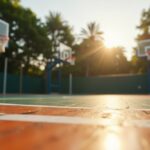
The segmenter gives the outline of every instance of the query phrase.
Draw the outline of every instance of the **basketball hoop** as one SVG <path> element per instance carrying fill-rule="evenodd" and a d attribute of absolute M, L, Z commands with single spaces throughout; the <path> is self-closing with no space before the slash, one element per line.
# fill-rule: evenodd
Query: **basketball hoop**
<path fill-rule="evenodd" d="M 5 51 L 5 49 L 8 43 L 9 39 L 8 35 L 9 37 L 9 24 L 3 20 L 0 19 L 0 53 L 6 52 Z"/>
<path fill-rule="evenodd" d="M 6 52 L 5 51 L 5 47 L 7 46 L 9 39 L 9 37 L 7 36 L 0 36 L 0 53 Z"/>
<path fill-rule="evenodd" d="M 55 57 L 61 60 L 66 63 L 70 64 L 71 65 L 75 65 L 75 57 L 73 56 L 74 52 L 73 53 L 72 48 L 62 43 L 59 43 L 58 50 L 54 55 Z"/>

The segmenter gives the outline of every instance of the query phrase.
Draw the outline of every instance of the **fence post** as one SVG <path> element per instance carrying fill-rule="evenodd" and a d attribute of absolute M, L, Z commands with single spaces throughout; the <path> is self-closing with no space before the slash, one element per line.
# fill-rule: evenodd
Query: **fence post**
<path fill-rule="evenodd" d="M 72 95 L 72 73 L 70 73 L 69 76 L 69 95 Z"/>
<path fill-rule="evenodd" d="M 23 65 L 21 63 L 20 70 L 20 80 L 19 91 L 21 95 L 23 91 Z"/>
<path fill-rule="evenodd" d="M 4 66 L 4 71 L 3 84 L 3 95 L 6 95 L 7 85 L 7 74 L 8 62 L 8 58 L 6 56 Z"/>
<path fill-rule="evenodd" d="M 148 62 L 148 93 L 150 93 L 150 62 Z"/>

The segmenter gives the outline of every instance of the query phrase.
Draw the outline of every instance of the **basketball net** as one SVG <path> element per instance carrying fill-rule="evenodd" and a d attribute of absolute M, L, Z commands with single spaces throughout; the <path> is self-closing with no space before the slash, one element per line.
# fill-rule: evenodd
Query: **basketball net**
<path fill-rule="evenodd" d="M 71 55 L 71 56 L 68 57 L 64 60 L 67 62 L 71 64 L 71 65 L 75 65 L 75 57 Z"/>
<path fill-rule="evenodd" d="M 0 53 L 6 52 L 5 51 L 5 49 L 8 43 L 9 39 L 7 36 L 0 36 Z"/>

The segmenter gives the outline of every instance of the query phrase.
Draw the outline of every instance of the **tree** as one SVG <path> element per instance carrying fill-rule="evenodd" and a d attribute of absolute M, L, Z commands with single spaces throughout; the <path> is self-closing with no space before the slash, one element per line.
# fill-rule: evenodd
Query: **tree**
<path fill-rule="evenodd" d="M 119 47 L 107 48 L 104 43 L 103 38 L 103 33 L 100 29 L 98 25 L 94 22 L 88 24 L 86 29 L 82 29 L 81 34 L 83 37 L 83 41 L 78 45 L 76 47 L 77 60 L 76 64 L 76 72 L 77 70 L 78 74 L 88 76 L 94 76 L 114 74 L 129 73 L 129 69 L 130 65 L 125 56 L 124 51 L 125 51 L 123 47 Z M 83 72 L 85 69 L 85 75 Z"/>
<path fill-rule="evenodd" d="M 139 74 L 147 72 L 148 64 L 146 60 L 145 59 L 144 57 L 143 59 L 138 57 L 135 55 L 132 57 L 131 63 L 132 67 L 132 73 L 139 73 Z"/>
<path fill-rule="evenodd" d="M 139 25 L 137 26 L 137 30 L 138 29 L 140 34 L 137 35 L 136 40 L 137 42 L 141 40 L 150 39 L 150 8 L 146 9 L 148 10 L 145 9 L 143 10 L 140 21 Z M 136 52 L 135 52 L 137 48 L 137 46 L 134 50 L 135 54 L 132 59 L 131 64 L 132 62 L 132 68 L 133 66 L 132 71 L 135 73 L 145 73 L 147 70 L 148 65 L 148 61 L 144 58 L 138 58 L 140 57 L 136 56 Z"/>
<path fill-rule="evenodd" d="M 111 48 L 105 48 L 102 54 L 100 63 L 99 64 L 100 68 L 99 70 L 99 74 L 118 74 L 129 73 L 129 68 L 130 66 L 124 53 L 125 51 L 126 50 L 122 47 L 115 47 Z"/>
<path fill-rule="evenodd" d="M 76 51 L 76 55 L 77 59 L 76 62 L 80 67 L 83 73 L 84 70 L 84 75 L 88 77 L 89 76 L 94 75 L 96 70 L 97 70 L 99 65 L 98 65 L 100 57 L 101 57 L 102 50 L 103 48 L 102 43 L 96 40 L 86 39 L 84 39 L 80 45 L 79 45 L 77 50 Z"/>
<path fill-rule="evenodd" d="M 5 53 L 1 56 L 1 63 L 5 57 L 9 57 L 9 72 L 18 72 L 21 62 L 24 66 L 24 69 L 25 73 L 29 73 L 31 69 L 30 70 L 31 66 L 36 66 L 31 68 L 39 68 L 39 56 L 43 56 L 43 62 L 45 54 L 50 55 L 51 55 L 51 51 L 50 49 L 51 43 L 49 39 L 48 38 L 46 29 L 45 25 L 41 22 L 31 10 L 27 8 L 24 8 L 20 5 L 19 0 L 1 0 L 0 3 L 0 8 L 1 12 L 0 13 L 1 19 L 5 20 L 6 21 L 10 24 L 10 39 L 9 46 Z"/>
<path fill-rule="evenodd" d="M 77 63 L 78 63 L 82 66 L 81 68 L 85 70 L 86 77 L 87 76 L 94 74 L 95 70 L 96 70 L 98 65 L 97 66 L 97 61 L 98 61 L 101 54 L 102 49 L 104 48 L 103 37 L 102 38 L 103 33 L 100 29 L 98 24 L 94 23 L 96 22 L 92 22 L 88 24 L 87 23 L 87 28 L 81 30 L 81 34 L 83 38 L 83 40 L 80 45 L 77 51 Z"/>
<path fill-rule="evenodd" d="M 85 40 L 86 39 L 99 40 L 103 40 L 103 36 L 102 38 L 103 33 L 104 32 L 100 31 L 100 28 L 98 24 L 95 23 L 97 22 L 89 22 L 91 23 L 87 24 L 87 28 L 86 29 L 82 28 L 81 33 L 81 34 Z"/>
<path fill-rule="evenodd" d="M 140 33 L 137 37 L 137 40 L 150 39 L 150 8 L 146 10 L 143 10 L 141 17 L 140 23 L 137 27 L 140 31 L 141 35 Z"/>
<path fill-rule="evenodd" d="M 72 29 L 68 24 L 67 22 L 62 19 L 64 18 L 62 18 L 60 13 L 50 12 L 48 16 L 46 18 L 46 23 L 48 35 L 50 39 L 52 44 L 51 47 L 52 51 L 55 52 L 56 52 L 56 49 L 60 42 L 63 43 L 68 46 L 72 47 L 74 41 L 74 37 L 72 33 Z"/>

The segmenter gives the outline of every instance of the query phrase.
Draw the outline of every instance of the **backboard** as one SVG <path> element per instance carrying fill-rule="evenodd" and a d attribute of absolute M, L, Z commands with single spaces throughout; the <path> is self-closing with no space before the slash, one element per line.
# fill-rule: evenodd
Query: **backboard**
<path fill-rule="evenodd" d="M 138 55 L 140 57 L 147 57 L 149 61 L 150 57 L 150 39 L 145 39 L 147 40 L 142 40 L 138 42 L 137 56 Z"/>
<path fill-rule="evenodd" d="M 57 52 L 55 53 L 55 57 L 59 58 L 60 59 L 65 62 L 69 63 L 70 65 L 74 65 L 75 64 L 75 60 L 73 55 L 74 53 L 72 50 L 72 48 L 62 43 L 61 42 L 57 48 Z"/>
<path fill-rule="evenodd" d="M 0 19 L 0 53 L 1 53 L 5 51 L 5 47 L 7 46 L 9 39 L 9 24 L 6 22 Z"/>

